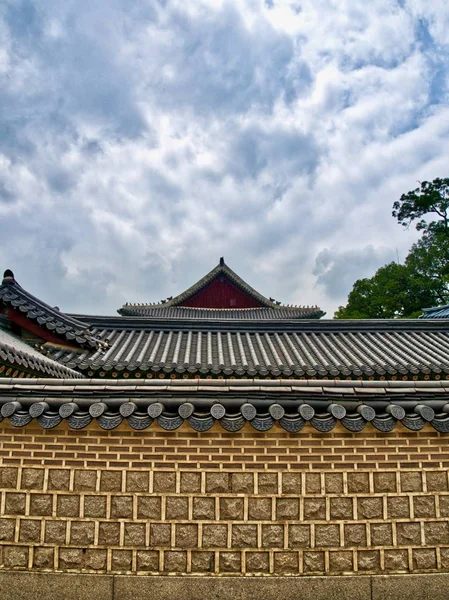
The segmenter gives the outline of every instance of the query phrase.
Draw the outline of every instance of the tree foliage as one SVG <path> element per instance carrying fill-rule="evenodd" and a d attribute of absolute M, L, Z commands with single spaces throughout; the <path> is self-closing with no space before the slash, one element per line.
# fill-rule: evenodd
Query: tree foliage
<path fill-rule="evenodd" d="M 418 188 L 402 195 L 399 201 L 396 201 L 393 205 L 392 215 L 397 218 L 398 222 L 405 227 L 409 227 L 414 221 L 419 220 L 416 224 L 416 229 L 425 232 L 434 232 L 438 231 L 449 236 L 449 178 L 436 178 L 431 182 L 423 181 Z M 434 216 L 436 216 L 436 221 L 435 219 L 429 222 L 422 217 Z"/>
<path fill-rule="evenodd" d="M 373 277 L 356 281 L 348 297 L 347 305 L 338 309 L 333 317 L 341 319 L 374 318 L 413 318 L 419 316 L 423 308 L 449 303 L 449 178 L 438 178 L 430 182 L 422 182 L 419 188 L 402 195 L 400 200 L 393 204 L 393 215 L 402 226 L 409 227 L 412 223 L 416 223 L 416 228 L 422 232 L 422 237 L 412 246 L 404 264 L 390 263 L 380 268 Z"/>

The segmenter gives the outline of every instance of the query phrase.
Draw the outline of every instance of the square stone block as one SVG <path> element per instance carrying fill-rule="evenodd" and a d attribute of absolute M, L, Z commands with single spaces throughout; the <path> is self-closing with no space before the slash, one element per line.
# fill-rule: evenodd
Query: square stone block
<path fill-rule="evenodd" d="M 349 551 L 329 551 L 329 564 L 331 572 L 351 572 L 354 570 L 353 565 L 353 552 Z"/>
<path fill-rule="evenodd" d="M 132 518 L 133 514 L 133 500 L 132 496 L 111 496 L 111 516 L 114 518 Z"/>
<path fill-rule="evenodd" d="M 13 567 L 11 568 L 23 567 L 21 568 L 27 567 L 28 563 L 28 553 L 29 551 L 27 547 L 15 546 L 3 546 L 3 563 L 6 568 Z"/>
<path fill-rule="evenodd" d="M 326 493 L 343 493 L 343 477 L 342 473 L 335 473 L 333 474 L 329 473 L 325 473 L 325 489 Z"/>
<path fill-rule="evenodd" d="M 132 552 L 129 550 L 112 550 L 111 567 L 112 571 L 131 571 L 132 567 Z"/>
<path fill-rule="evenodd" d="M 227 497 L 223 498 L 220 498 L 220 520 L 243 520 L 244 516 L 244 501 L 242 497 L 232 498 Z"/>
<path fill-rule="evenodd" d="M 72 521 L 71 526 L 70 543 L 74 545 L 83 546 L 90 545 L 94 543 L 94 522 L 76 521 Z"/>
<path fill-rule="evenodd" d="M 188 497 L 176 496 L 170 496 L 166 498 L 166 519 L 173 520 L 183 520 L 188 519 L 189 507 L 189 501 Z"/>
<path fill-rule="evenodd" d="M 386 571 L 408 571 L 408 550 L 401 550 L 385 549 L 384 554 L 384 567 Z"/>
<path fill-rule="evenodd" d="M 315 525 L 315 545 L 318 547 L 338 547 L 340 544 L 340 527 L 337 525 Z"/>
<path fill-rule="evenodd" d="M 147 550 L 138 550 L 136 555 L 137 563 L 137 571 L 146 571 L 159 572 L 159 552 L 155 551 Z"/>
<path fill-rule="evenodd" d="M 388 517 L 393 519 L 400 518 L 410 518 L 410 513 L 409 498 L 408 496 L 400 497 L 401 496 L 395 497 L 387 497 L 387 509 Z"/>
<path fill-rule="evenodd" d="M 155 492 L 176 492 L 176 474 L 173 472 L 162 471 L 154 472 L 153 484 L 153 488 Z"/>
<path fill-rule="evenodd" d="M 435 505 L 435 496 L 414 496 L 413 499 L 414 514 L 415 518 L 431 518 L 436 516 Z"/>
<path fill-rule="evenodd" d="M 177 524 L 175 532 L 175 543 L 177 547 L 194 549 L 198 547 L 198 526 L 195 524 Z"/>
<path fill-rule="evenodd" d="M 126 492 L 138 492 L 143 493 L 149 491 L 149 473 L 145 471 L 128 471 L 126 474 Z"/>
<path fill-rule="evenodd" d="M 316 494 L 321 493 L 321 475 L 317 473 L 305 473 L 305 493 Z"/>
<path fill-rule="evenodd" d="M 262 525 L 262 546 L 265 548 L 284 548 L 284 525 Z"/>
<path fill-rule="evenodd" d="M 167 572 L 174 573 L 178 572 L 182 573 L 186 572 L 187 568 L 187 553 L 179 551 L 166 551 L 164 554 L 164 571 Z"/>
<path fill-rule="evenodd" d="M 345 546 L 356 547 L 362 546 L 366 546 L 367 542 L 366 535 L 366 528 L 364 524 L 345 524 L 344 527 L 344 534 Z"/>
<path fill-rule="evenodd" d="M 396 476 L 396 472 L 376 472 L 373 474 L 374 486 L 374 490 L 376 493 L 385 492 L 397 492 Z"/>
<path fill-rule="evenodd" d="M 391 523 L 370 523 L 371 539 L 371 545 L 376 546 L 388 546 L 393 545 L 392 527 Z"/>
<path fill-rule="evenodd" d="M 380 552 L 376 550 L 359 550 L 357 559 L 359 571 L 380 571 Z"/>
<path fill-rule="evenodd" d="M 67 491 L 69 490 L 70 476 L 70 471 L 67 469 L 49 469 L 48 482 L 47 486 L 48 490 Z"/>
<path fill-rule="evenodd" d="M 246 573 L 269 573 L 269 552 L 247 552 L 246 555 Z"/>
<path fill-rule="evenodd" d="M 107 552 L 106 550 L 91 548 L 86 548 L 84 555 L 84 565 L 86 569 L 95 570 L 106 570 L 107 562 Z"/>
<path fill-rule="evenodd" d="M 439 521 L 437 522 L 428 522 L 424 523 L 424 527 L 425 545 L 449 545 L 449 526 L 447 521 Z"/>
<path fill-rule="evenodd" d="M 422 472 L 400 472 L 401 492 L 418 492 L 423 490 L 422 479 Z"/>
<path fill-rule="evenodd" d="M 230 473 L 215 473 L 208 472 L 206 475 L 206 493 L 226 493 L 230 491 Z"/>
<path fill-rule="evenodd" d="M 324 520 L 326 517 L 326 504 L 324 498 L 304 498 L 304 518 L 307 520 Z"/>
<path fill-rule="evenodd" d="M 436 553 L 435 549 L 413 549 L 412 556 L 413 554 L 413 570 L 431 570 L 437 568 Z"/>
<path fill-rule="evenodd" d="M 220 552 L 219 559 L 219 568 L 220 572 L 225 573 L 237 573 L 241 571 L 241 552 Z"/>
<path fill-rule="evenodd" d="M 120 524 L 111 522 L 100 522 L 99 527 L 99 544 L 102 545 L 109 546 L 118 545 L 120 540 Z"/>
<path fill-rule="evenodd" d="M 194 497 L 193 500 L 193 518 L 199 520 L 215 520 L 215 499 L 206 497 Z"/>
<path fill-rule="evenodd" d="M 22 472 L 21 488 L 23 489 L 42 490 L 44 481 L 44 469 L 24 468 Z"/>
<path fill-rule="evenodd" d="M 71 569 L 75 569 L 80 570 L 83 568 L 84 558 L 84 554 L 82 549 L 76 548 L 59 548 L 59 569 L 64 570 Z"/>
<path fill-rule="evenodd" d="M 122 491 L 122 471 L 102 471 L 100 478 L 100 490 L 106 492 L 118 492 Z"/>
<path fill-rule="evenodd" d="M 396 524 L 397 538 L 397 542 L 399 546 L 421 545 L 421 530 L 420 523 L 406 523 L 400 522 Z"/>
<path fill-rule="evenodd" d="M 243 493 L 254 494 L 254 473 L 231 473 L 231 491 L 234 493 Z"/>
<path fill-rule="evenodd" d="M 146 546 L 145 542 L 146 530 L 145 524 L 135 523 L 124 523 L 124 546 Z"/>
<path fill-rule="evenodd" d="M 39 543 L 41 538 L 41 520 L 28 520 L 24 519 L 20 521 L 19 541 L 24 542 L 30 542 Z"/>
<path fill-rule="evenodd" d="M 0 487 L 3 489 L 16 489 L 17 485 L 18 475 L 18 468 L 14 467 L 0 467 Z"/>
<path fill-rule="evenodd" d="M 57 516 L 62 517 L 78 517 L 80 512 L 80 497 L 77 495 L 57 495 Z"/>
<path fill-rule="evenodd" d="M 150 546 L 170 547 L 171 543 L 171 524 L 150 524 Z"/>
<path fill-rule="evenodd" d="M 357 514 L 359 519 L 366 519 L 370 520 L 383 518 L 383 502 L 381 497 L 361 497 L 357 499 Z"/>
<path fill-rule="evenodd" d="M 318 551 L 306 551 L 303 555 L 303 564 L 304 572 L 308 573 L 315 572 L 324 572 L 325 568 L 325 553 Z"/>
<path fill-rule="evenodd" d="M 432 472 L 430 471 L 425 473 L 427 484 L 427 491 L 448 491 L 448 476 L 447 471 L 438 471 Z"/>
<path fill-rule="evenodd" d="M 348 493 L 370 493 L 369 480 L 369 474 L 365 472 L 361 472 L 357 473 L 353 472 L 348 474 L 347 478 L 348 480 Z"/>
<path fill-rule="evenodd" d="M 282 494 L 293 494 L 297 495 L 301 494 L 302 486 L 301 477 L 301 473 L 290 473 L 282 473 Z"/>
<path fill-rule="evenodd" d="M 76 470 L 74 477 L 74 491 L 96 491 L 97 472 L 93 470 Z"/>
<path fill-rule="evenodd" d="M 30 515 L 35 516 L 51 516 L 52 512 L 53 496 L 49 494 L 31 494 L 30 499 Z"/>
<path fill-rule="evenodd" d="M 6 492 L 5 497 L 5 513 L 12 515 L 25 515 L 26 498 L 26 494 L 21 493 Z"/>
<path fill-rule="evenodd" d="M 336 520 L 351 520 L 353 517 L 353 499 L 349 497 L 339 497 L 337 498 L 330 498 L 330 513 L 331 519 Z"/>
<path fill-rule="evenodd" d="M 298 552 L 276 552 L 274 555 L 274 569 L 275 573 L 284 574 L 297 574 L 299 570 L 299 561 Z"/>
<path fill-rule="evenodd" d="M 197 472 L 181 472 L 181 482 L 180 486 L 181 492 L 188 493 L 201 493 L 201 473 Z"/>
<path fill-rule="evenodd" d="M 278 494 L 278 478 L 277 473 L 266 473 L 258 472 L 258 494 Z"/>
<path fill-rule="evenodd" d="M 271 498 L 248 498 L 248 516 L 249 520 L 259 520 L 264 521 L 271 520 L 272 516 L 272 502 Z"/>
<path fill-rule="evenodd" d="M 84 498 L 84 517 L 106 517 L 106 496 L 86 495 Z"/>
<path fill-rule="evenodd" d="M 1 518 L 0 521 L 0 541 L 14 541 L 15 527 L 15 523 L 16 525 L 15 519 L 11 519 Z"/>
<path fill-rule="evenodd" d="M 235 525 L 235 523 L 232 527 L 232 548 L 252 548 L 257 547 L 257 525 Z"/>
<path fill-rule="evenodd" d="M 39 569 L 54 569 L 54 557 L 55 549 L 46 547 L 35 547 L 33 557 L 33 567 Z"/>
<path fill-rule="evenodd" d="M 192 573 L 201 573 L 214 572 L 215 556 L 214 552 L 202 551 L 192 551 L 191 556 L 191 569 Z"/>
<path fill-rule="evenodd" d="M 295 498 L 276 498 L 276 518 L 279 520 L 297 520 L 299 517 L 299 500 Z"/>
<path fill-rule="evenodd" d="M 65 544 L 67 523 L 64 521 L 45 521 L 45 535 L 44 537 L 45 543 L 49 543 L 59 545 Z"/>
<path fill-rule="evenodd" d="M 137 513 L 138 519 L 142 519 L 161 520 L 161 498 L 157 496 L 153 497 L 147 496 L 138 496 Z"/>
<path fill-rule="evenodd" d="M 310 525 L 288 525 L 288 547 L 293 548 L 310 547 Z"/>
<path fill-rule="evenodd" d="M 202 544 L 204 548 L 227 548 L 227 543 L 228 529 L 227 525 L 205 524 L 203 527 L 203 533 Z"/>

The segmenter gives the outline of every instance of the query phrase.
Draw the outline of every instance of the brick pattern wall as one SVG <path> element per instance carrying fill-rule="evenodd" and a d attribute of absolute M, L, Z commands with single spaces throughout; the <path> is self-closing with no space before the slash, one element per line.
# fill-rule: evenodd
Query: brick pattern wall
<path fill-rule="evenodd" d="M 353 435 L 340 432 L 318 435 L 309 431 L 291 437 L 280 429 L 265 435 L 246 431 L 236 434 L 196 434 L 187 429 L 172 433 L 155 429 L 139 433 L 124 428 L 113 432 L 53 430 L 45 432 L 32 426 L 16 431 L 6 425 L 2 431 L 0 554 L 1 569 L 135 573 L 171 573 L 245 575 L 271 575 L 427 572 L 449 570 L 449 483 L 444 454 L 445 439 L 429 430 L 411 434 L 403 431 L 387 435 L 372 430 Z"/>
<path fill-rule="evenodd" d="M 360 433 L 350 433 L 340 425 L 328 433 L 319 433 L 308 424 L 299 434 L 289 434 L 278 426 L 265 433 L 257 432 L 248 423 L 240 432 L 227 433 L 217 424 L 207 433 L 194 432 L 186 423 L 178 430 L 170 432 L 153 425 L 145 431 L 136 431 L 124 424 L 112 431 L 106 431 L 93 424 L 82 430 L 72 430 L 64 423 L 52 430 L 44 430 L 34 423 L 22 429 L 15 429 L 3 421 L 0 425 L 0 465 L 33 465 L 102 468 L 142 468 L 245 469 L 249 470 L 270 469 L 296 470 L 313 469 L 346 469 L 349 465 L 355 469 L 449 468 L 448 436 L 435 431 L 429 424 L 420 432 L 412 432 L 399 425 L 392 433 L 377 432 L 370 424 Z"/>

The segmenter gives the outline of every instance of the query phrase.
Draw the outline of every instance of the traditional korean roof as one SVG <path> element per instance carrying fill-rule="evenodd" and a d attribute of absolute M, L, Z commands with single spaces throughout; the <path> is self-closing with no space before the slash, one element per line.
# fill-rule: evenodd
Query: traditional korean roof
<path fill-rule="evenodd" d="M 72 429 L 84 428 L 94 421 L 102 428 L 110 430 L 125 422 L 134 429 L 141 430 L 148 428 L 155 421 L 164 429 L 175 430 L 186 422 L 196 431 L 207 431 L 217 422 L 227 431 L 239 431 L 247 422 L 258 431 L 267 431 L 277 423 L 289 433 L 299 432 L 308 422 L 319 432 L 330 432 L 339 422 L 350 432 L 360 432 L 370 423 L 375 429 L 385 432 L 391 431 L 398 423 L 415 432 L 430 423 L 438 432 L 449 433 L 449 382 L 331 382 L 322 380 L 298 382 L 287 380 L 270 381 L 254 380 L 187 381 L 181 380 L 139 381 L 65 380 L 61 382 L 49 379 L 24 380 L 20 379 L 0 379 L 0 420 L 7 418 L 13 426 L 22 427 L 34 420 L 45 429 L 53 428 L 65 420 Z"/>
<path fill-rule="evenodd" d="M 18 370 L 22 375 L 47 376 L 58 378 L 83 378 L 82 374 L 71 369 L 49 358 L 38 351 L 13 334 L 0 328 L 0 375 L 5 375 L 9 371 L 12 373 Z"/>
<path fill-rule="evenodd" d="M 91 375 L 122 377 L 159 376 L 164 374 L 192 376 L 225 376 L 248 377 L 350 377 L 403 376 L 407 377 L 444 376 L 449 373 L 449 323 L 442 326 L 442 322 L 412 320 L 344 321 L 340 320 L 282 321 L 186 321 L 163 321 L 114 317 L 88 317 L 94 327 L 93 334 L 108 345 L 108 349 L 88 350 L 79 353 L 49 348 L 49 356 L 67 366 Z"/>
<path fill-rule="evenodd" d="M 8 307 L 19 314 L 25 316 L 27 320 L 39 326 L 42 330 L 47 331 L 61 338 L 80 346 L 95 347 L 98 345 L 98 340 L 91 333 L 89 329 L 89 325 L 78 320 L 41 301 L 21 287 L 15 279 L 12 271 L 6 270 L 4 276 L 0 289 L 0 306 Z"/>
<path fill-rule="evenodd" d="M 15 310 L 40 327 L 39 332 L 56 332 L 59 338 L 73 343 L 58 343 L 44 336 L 38 345 L 43 357 L 53 362 L 53 376 L 60 377 L 59 366 L 90 377 L 126 379 L 225 377 L 246 378 L 295 378 L 404 379 L 449 378 L 449 321 L 434 319 L 410 320 L 329 320 L 288 318 L 287 307 L 261 307 L 235 311 L 239 318 L 227 318 L 228 309 L 213 310 L 184 307 L 159 307 L 156 315 L 143 317 L 68 315 L 38 300 L 16 283 L 13 276 L 8 276 L 0 288 L 0 304 L 6 311 L 5 317 L 17 326 Z M 172 310 L 184 311 L 175 316 L 171 315 Z"/>
<path fill-rule="evenodd" d="M 285 306 L 272 298 L 267 298 L 258 292 L 231 269 L 222 258 L 217 266 L 185 291 L 176 296 L 154 304 L 125 304 L 122 308 L 118 309 L 118 313 L 124 316 L 136 316 L 156 318 L 202 318 L 236 320 L 243 319 L 284 319 L 321 318 L 325 313 L 317 306 L 312 307 L 294 306 Z M 202 307 L 198 308 L 185 306 L 187 302 L 219 278 L 227 280 L 254 300 L 254 305 L 249 308 L 212 308 Z"/>
<path fill-rule="evenodd" d="M 418 318 L 423 319 L 449 319 L 449 305 L 442 306 L 423 309 L 423 314 Z"/>

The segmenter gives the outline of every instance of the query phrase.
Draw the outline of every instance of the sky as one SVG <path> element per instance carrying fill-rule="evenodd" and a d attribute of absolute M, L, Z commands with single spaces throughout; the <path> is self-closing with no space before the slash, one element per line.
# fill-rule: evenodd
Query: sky
<path fill-rule="evenodd" d="M 445 0 L 113 0 L 0 0 L 0 269 L 12 268 L 19 283 L 33 294 L 66 312 L 112 314 L 125 302 L 152 302 L 179 294 L 216 265 L 221 258 L 259 292 L 288 304 L 320 305 L 329 318 L 345 300 L 356 279 L 372 276 L 378 267 L 397 259 L 403 260 L 418 233 L 403 229 L 391 215 L 392 203 L 420 181 L 449 176 L 449 2 Z"/>

